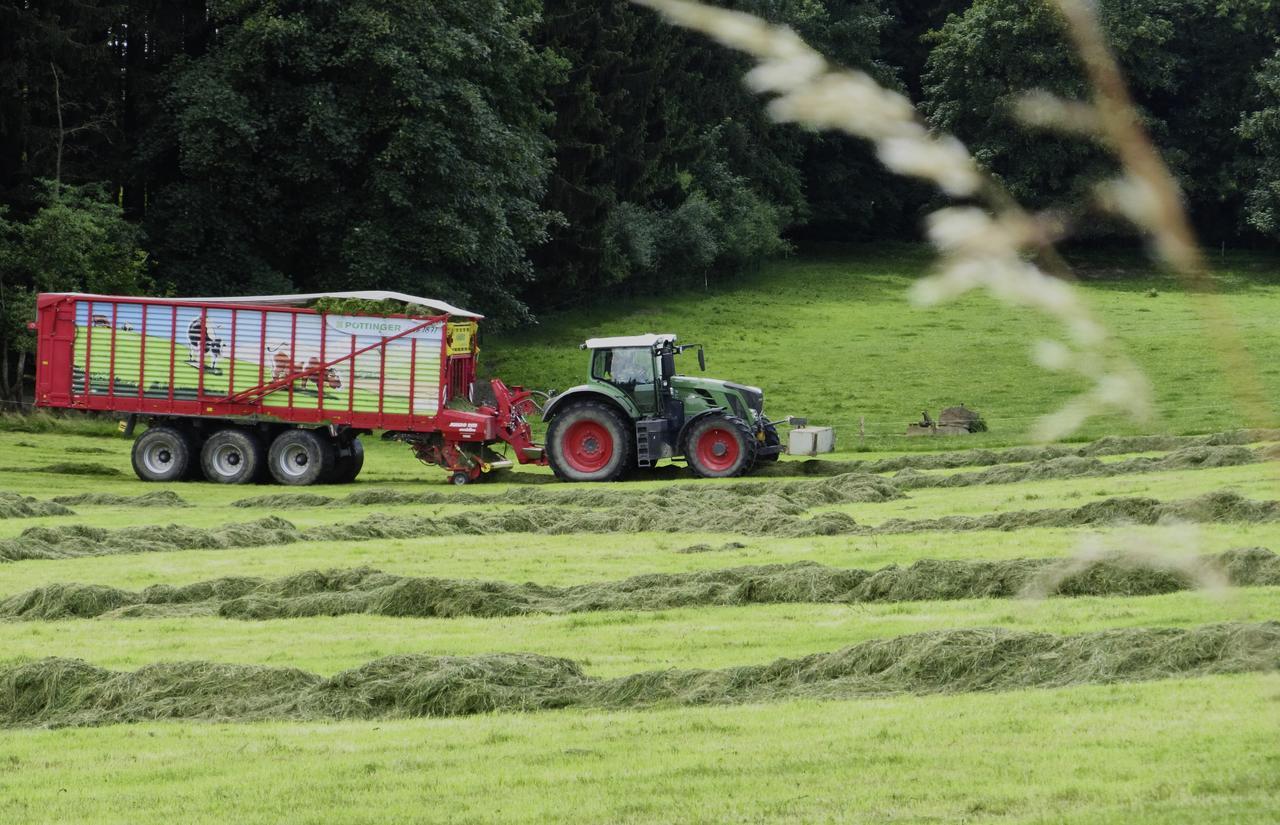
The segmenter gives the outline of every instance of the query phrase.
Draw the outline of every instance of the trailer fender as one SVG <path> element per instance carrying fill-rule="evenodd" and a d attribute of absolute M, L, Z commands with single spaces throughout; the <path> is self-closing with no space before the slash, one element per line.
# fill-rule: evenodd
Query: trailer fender
<path fill-rule="evenodd" d="M 542 420 L 547 423 L 569 402 L 580 400 L 596 400 L 611 404 L 630 420 L 634 421 L 640 417 L 640 413 L 633 401 L 620 391 L 614 392 L 603 391 L 599 385 L 578 385 L 556 395 L 549 401 L 543 411 Z"/>

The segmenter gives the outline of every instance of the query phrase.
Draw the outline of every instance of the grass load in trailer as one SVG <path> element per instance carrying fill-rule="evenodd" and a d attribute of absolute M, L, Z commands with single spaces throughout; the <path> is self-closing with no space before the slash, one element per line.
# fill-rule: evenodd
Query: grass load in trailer
<path fill-rule="evenodd" d="M 359 436 L 377 430 L 410 444 L 422 461 L 446 468 L 458 484 L 514 463 L 492 448 L 510 443 L 519 462 L 545 464 L 543 449 L 533 444 L 525 416 L 536 409 L 531 392 L 492 380 L 493 404 L 475 404 L 474 395 L 479 315 L 442 303 L 389 291 L 210 299 L 164 299 L 59 293 L 39 295 L 37 306 L 38 355 L 36 401 L 41 406 L 126 414 L 130 431 L 138 417 L 151 425 L 134 443 L 132 464 L 143 480 L 170 481 L 201 476 L 222 483 L 246 483 L 270 477 L 287 485 L 351 482 L 364 462 Z M 324 313 L 305 306 L 320 299 L 395 300 L 414 308 L 402 315 Z"/>

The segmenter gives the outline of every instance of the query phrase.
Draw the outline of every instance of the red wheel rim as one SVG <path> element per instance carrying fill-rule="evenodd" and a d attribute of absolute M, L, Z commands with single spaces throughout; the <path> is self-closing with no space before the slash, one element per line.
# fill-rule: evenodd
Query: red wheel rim
<path fill-rule="evenodd" d="M 730 470 L 736 465 L 741 453 L 741 449 L 737 436 L 732 430 L 722 427 L 714 427 L 705 431 L 699 436 L 696 447 L 696 451 L 699 463 L 705 468 L 713 472 L 722 472 Z"/>
<path fill-rule="evenodd" d="M 587 420 L 572 423 L 568 428 L 563 441 L 563 453 L 566 461 L 573 470 L 583 473 L 594 473 L 606 467 L 612 459 L 614 451 L 613 438 L 608 429 L 598 422 Z"/>

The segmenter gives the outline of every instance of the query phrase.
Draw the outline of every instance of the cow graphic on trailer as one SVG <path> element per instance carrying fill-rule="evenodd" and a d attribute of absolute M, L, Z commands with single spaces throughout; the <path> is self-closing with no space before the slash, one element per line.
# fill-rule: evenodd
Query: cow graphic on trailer
<path fill-rule="evenodd" d="M 314 382 L 317 394 L 320 392 L 322 382 L 331 389 L 340 389 L 342 384 L 339 374 L 333 367 L 325 367 L 322 374 L 318 371 L 322 364 L 319 357 L 311 356 L 306 363 L 295 362 L 286 342 L 282 341 L 274 345 L 266 347 L 266 352 L 273 354 L 272 380 L 277 381 L 288 379 L 292 375 L 305 371 L 315 371 L 301 379 L 301 388 L 305 390 L 309 383 Z"/>
<path fill-rule="evenodd" d="M 203 318 L 196 318 L 188 325 L 187 334 L 190 351 L 190 357 L 187 363 L 197 369 L 206 369 L 213 374 L 220 375 L 221 371 L 217 368 L 217 363 L 223 352 L 223 340 L 214 336 L 214 331 L 220 328 L 218 324 L 208 325 Z M 206 367 L 203 360 L 206 354 L 211 356 L 211 363 Z"/>

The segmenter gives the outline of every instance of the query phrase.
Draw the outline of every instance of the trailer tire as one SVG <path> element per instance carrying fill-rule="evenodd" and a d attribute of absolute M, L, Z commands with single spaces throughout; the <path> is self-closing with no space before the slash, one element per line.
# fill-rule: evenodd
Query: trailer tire
<path fill-rule="evenodd" d="M 199 466 L 197 457 L 199 450 L 191 434 L 184 429 L 167 425 L 157 425 L 149 428 L 135 440 L 132 449 L 132 464 L 136 474 L 142 481 L 163 482 L 181 481 L 188 478 L 193 466 Z"/>
<path fill-rule="evenodd" d="M 726 478 L 739 476 L 751 470 L 755 464 L 758 444 L 750 427 L 741 418 L 720 414 L 713 414 L 697 420 L 690 427 L 685 437 L 684 451 L 689 467 L 698 475 L 705 478 Z"/>
<path fill-rule="evenodd" d="M 596 401 L 581 401 L 559 411 L 548 427 L 546 452 L 550 466 L 557 477 L 567 481 L 615 481 L 622 477 L 634 464 L 634 437 L 624 417 L 610 405 Z"/>
<path fill-rule="evenodd" d="M 227 484 L 240 484 L 253 483 L 262 477 L 267 461 L 267 452 L 261 438 L 255 433 L 232 426 L 215 432 L 205 441 L 200 454 L 200 463 L 205 478 L 211 482 Z"/>
<path fill-rule="evenodd" d="M 347 448 L 348 454 L 344 455 L 339 452 L 336 459 L 330 483 L 345 484 L 353 482 L 360 472 L 364 462 L 364 448 L 358 437 L 352 438 Z"/>
<path fill-rule="evenodd" d="M 268 467 L 273 478 L 279 483 L 290 486 L 302 486 L 325 482 L 332 477 L 336 455 L 336 450 L 331 440 L 310 429 L 289 429 L 277 436 L 272 443 L 268 452 Z"/>

